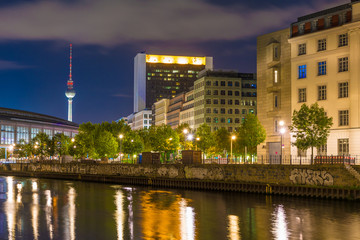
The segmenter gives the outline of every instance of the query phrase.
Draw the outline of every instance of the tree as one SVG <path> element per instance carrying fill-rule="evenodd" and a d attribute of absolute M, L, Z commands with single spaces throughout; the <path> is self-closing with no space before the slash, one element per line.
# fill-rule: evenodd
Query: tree
<path fill-rule="evenodd" d="M 144 147 L 143 151 L 145 152 L 149 152 L 152 151 L 151 140 L 150 136 L 150 132 L 149 129 L 144 129 L 146 128 L 142 129 L 141 129 L 137 131 L 137 134 L 141 137 Z"/>
<path fill-rule="evenodd" d="M 226 151 L 227 153 L 230 149 L 230 141 L 231 141 L 230 137 L 230 133 L 223 127 L 219 129 L 214 133 L 215 137 L 215 152 L 221 155 L 225 154 Z"/>
<path fill-rule="evenodd" d="M 137 154 L 143 151 L 144 147 L 141 137 L 136 133 L 138 132 L 132 131 L 130 130 L 124 137 L 122 144 L 123 150 L 124 153 L 132 155 L 131 156 L 132 159 L 133 154 Z"/>
<path fill-rule="evenodd" d="M 266 137 L 266 131 L 262 125 L 261 124 L 256 115 L 252 114 L 247 114 L 238 131 L 238 134 L 237 141 L 240 146 L 247 147 L 247 151 L 252 155 L 256 154 L 257 148 L 257 146 L 261 143 L 265 141 Z"/>
<path fill-rule="evenodd" d="M 178 149 L 179 145 L 179 136 L 176 131 L 172 129 L 169 125 L 162 125 L 160 126 L 152 126 L 150 129 L 150 136 L 152 148 L 154 151 L 163 152 L 167 155 L 168 155 L 172 152 L 174 152 Z"/>
<path fill-rule="evenodd" d="M 49 137 L 46 133 L 40 132 L 31 140 L 31 143 L 34 149 L 34 154 L 38 155 L 40 158 L 41 161 L 44 157 L 52 155 L 51 154 L 51 141 Z"/>
<path fill-rule="evenodd" d="M 189 143 L 186 139 L 186 134 L 184 132 L 185 128 L 189 134 L 192 131 L 188 123 L 182 123 L 177 127 L 175 131 L 176 131 L 179 137 L 179 142 L 181 149 L 186 149 L 186 145 L 189 145 Z M 191 146 L 188 146 L 188 148 L 191 148 Z"/>
<path fill-rule="evenodd" d="M 294 132 L 295 142 L 292 144 L 301 150 L 306 150 L 311 146 L 311 163 L 313 163 L 313 148 L 326 144 L 330 131 L 331 126 L 333 125 L 333 121 L 332 117 L 327 117 L 326 113 L 322 107 L 319 107 L 316 102 L 309 107 L 305 104 L 302 105 L 299 111 L 294 110 L 292 118 L 292 125 L 289 127 L 290 131 Z"/>
<path fill-rule="evenodd" d="M 95 149 L 97 156 L 101 158 L 102 159 L 106 159 L 110 157 L 115 157 L 118 153 L 118 145 L 117 141 L 113 135 L 109 132 L 107 131 L 103 131 L 99 133 L 98 137 L 95 142 Z"/>
<path fill-rule="evenodd" d="M 55 134 L 52 140 L 53 153 L 51 154 L 53 155 L 57 154 L 60 158 L 61 157 L 65 155 L 68 154 L 69 150 L 70 142 L 70 137 L 67 136 L 62 133 L 59 133 Z"/>
<path fill-rule="evenodd" d="M 197 147 L 202 151 L 207 154 L 209 149 L 213 146 L 215 145 L 214 139 L 213 135 L 211 131 L 211 127 L 205 123 L 201 125 L 197 128 L 196 133 L 196 137 L 200 139 L 196 141 L 196 143 Z"/>

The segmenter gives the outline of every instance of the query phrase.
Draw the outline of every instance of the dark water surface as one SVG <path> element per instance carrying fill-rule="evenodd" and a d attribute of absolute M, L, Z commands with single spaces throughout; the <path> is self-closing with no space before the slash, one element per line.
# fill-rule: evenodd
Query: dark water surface
<path fill-rule="evenodd" d="M 158 189 L 133 186 L 28 178 L 6 177 L 0 177 L 0 239 L 123 239 L 213 239 L 217 240 L 228 239 L 360 239 L 360 202 L 296 198 L 235 193 L 192 191 L 177 189 Z"/>

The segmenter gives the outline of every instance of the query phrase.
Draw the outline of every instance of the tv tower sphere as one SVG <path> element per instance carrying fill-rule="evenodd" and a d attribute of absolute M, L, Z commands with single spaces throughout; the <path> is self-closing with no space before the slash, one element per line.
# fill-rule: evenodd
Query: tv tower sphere
<path fill-rule="evenodd" d="M 65 94 L 67 98 L 71 99 L 75 97 L 76 93 L 74 89 L 67 89 L 65 93 Z"/>

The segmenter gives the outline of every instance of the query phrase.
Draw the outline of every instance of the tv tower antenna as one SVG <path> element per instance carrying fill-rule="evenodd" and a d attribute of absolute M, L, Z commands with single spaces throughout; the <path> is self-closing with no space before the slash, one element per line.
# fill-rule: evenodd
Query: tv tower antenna
<path fill-rule="evenodd" d="M 67 89 L 65 93 L 65 94 L 68 99 L 68 121 L 72 121 L 72 103 L 74 96 L 75 98 L 76 93 L 74 89 L 73 90 L 72 72 L 72 44 L 70 44 L 70 61 L 69 68 L 70 70 L 69 74 L 69 78 L 67 82 Z"/>

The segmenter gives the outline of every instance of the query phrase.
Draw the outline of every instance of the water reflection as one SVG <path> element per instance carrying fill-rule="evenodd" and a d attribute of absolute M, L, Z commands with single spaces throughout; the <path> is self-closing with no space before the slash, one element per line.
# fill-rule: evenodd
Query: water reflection
<path fill-rule="evenodd" d="M 6 177 L 7 193 L 7 200 L 6 200 L 4 209 L 6 214 L 7 221 L 8 237 L 9 240 L 15 239 L 15 226 L 16 212 L 15 199 L 14 182 L 13 177 Z"/>
<path fill-rule="evenodd" d="M 123 207 L 123 201 L 124 197 L 122 191 L 120 190 L 116 190 L 115 197 L 115 202 L 116 210 L 114 215 L 116 223 L 118 240 L 120 240 L 124 239 L 124 234 L 123 236 L 124 230 L 124 219 L 125 219 Z"/>
<path fill-rule="evenodd" d="M 195 236 L 195 218 L 194 209 L 191 207 L 187 206 L 187 202 L 185 199 L 181 199 L 180 204 L 180 216 L 181 228 L 180 226 L 181 232 L 181 239 L 184 240 L 193 240 Z"/>
<path fill-rule="evenodd" d="M 241 239 L 240 235 L 239 218 L 238 216 L 234 215 L 229 215 L 228 218 L 228 229 L 229 233 L 228 238 L 231 240 L 239 240 Z"/>
<path fill-rule="evenodd" d="M 33 187 L 33 191 L 34 191 L 32 195 L 32 204 L 31 211 L 32 219 L 33 237 L 36 240 L 37 240 L 39 235 L 38 230 L 39 212 L 39 196 L 37 192 L 34 192 L 37 190 L 37 183 L 35 182 L 34 181 L 32 185 Z M 35 185 L 36 187 L 34 187 Z"/>
<path fill-rule="evenodd" d="M 0 179 L 0 239 L 73 239 L 180 239 L 184 240 L 207 239 L 228 239 L 232 240 L 249 239 L 354 239 L 359 238 L 360 212 L 360 203 L 347 201 L 335 201 L 312 199 L 276 197 L 269 198 L 262 195 L 192 191 L 175 189 L 166 191 L 150 188 L 117 186 L 113 187 L 106 184 L 79 182 L 67 182 L 54 180 L 5 177 Z"/>
<path fill-rule="evenodd" d="M 142 207 L 142 222 L 143 234 L 145 239 L 195 239 L 195 227 L 194 212 L 193 208 L 187 206 L 187 201 L 180 196 L 168 191 L 148 191 L 142 193 L 142 199 L 141 203 Z"/>
<path fill-rule="evenodd" d="M 46 199 L 45 213 L 46 217 L 46 221 L 47 229 L 49 233 L 49 238 L 52 239 L 53 239 L 53 232 L 52 215 L 52 202 L 51 191 L 49 190 L 45 190 L 44 192 Z"/>
<path fill-rule="evenodd" d="M 275 209 L 274 213 L 273 214 L 273 231 L 272 231 L 275 237 L 275 239 L 280 240 L 285 240 L 289 238 L 289 233 L 288 231 L 286 219 L 285 212 L 283 205 L 278 205 Z"/>

